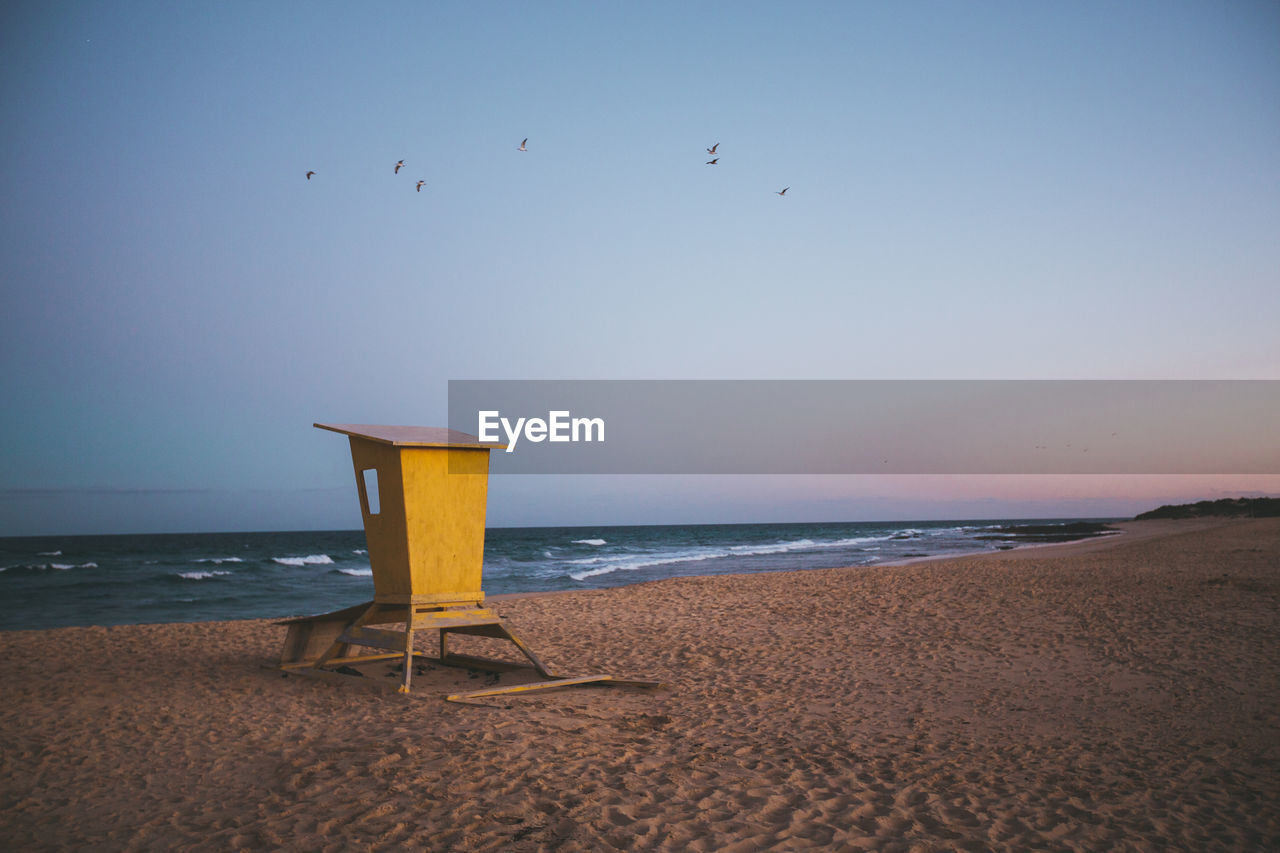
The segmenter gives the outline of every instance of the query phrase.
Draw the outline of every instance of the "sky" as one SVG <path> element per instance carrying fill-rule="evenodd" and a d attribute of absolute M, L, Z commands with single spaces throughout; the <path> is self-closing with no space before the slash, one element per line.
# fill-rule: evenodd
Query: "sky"
<path fill-rule="evenodd" d="M 347 446 L 318 422 L 444 425 L 450 379 L 1280 379 L 1280 5 L 1270 2 L 551 3 L 16 2 L 0 11 L 0 535 L 351 528 L 361 524 Z M 1226 477 L 493 477 L 488 521 L 493 526 L 1124 515 L 1170 501 L 1280 492 L 1280 477 Z"/>

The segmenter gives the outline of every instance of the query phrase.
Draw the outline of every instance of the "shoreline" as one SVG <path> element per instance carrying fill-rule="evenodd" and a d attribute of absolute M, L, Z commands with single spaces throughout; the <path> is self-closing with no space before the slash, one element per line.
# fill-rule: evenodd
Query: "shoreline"
<path fill-rule="evenodd" d="M 1110 527 L 1117 528 L 1119 532 L 1063 542 L 1039 543 L 1030 543 L 1003 550 L 977 553 L 956 553 L 948 555 L 933 555 L 905 560 L 874 564 L 880 566 L 908 565 L 919 562 L 945 561 L 957 561 L 973 558 L 999 559 L 1003 555 L 1009 555 L 1008 560 L 1031 549 L 1054 549 L 1054 555 L 1065 555 L 1092 552 L 1110 547 L 1135 543 L 1162 537 L 1211 529 L 1239 522 L 1254 521 L 1247 518 L 1199 518 L 1171 520 L 1167 519 L 1138 521 L 1132 520 L 1105 522 Z M 855 566 L 850 568 L 867 568 L 864 566 Z"/>
<path fill-rule="evenodd" d="M 827 571 L 860 571 L 877 568 L 889 568 L 973 559 L 1016 559 L 1020 554 L 1050 548 L 1054 554 L 1086 553 L 1101 549 L 1182 533 L 1212 528 L 1253 519 L 1240 518 L 1206 517 L 1208 518 L 1110 521 L 1106 525 L 1120 529 L 1118 534 L 1097 535 L 1067 542 L 1029 543 L 1002 550 L 975 552 L 950 552 L 867 564 L 806 569 L 783 569 L 703 575 L 693 574 L 639 581 L 592 589 L 543 590 L 487 594 L 484 600 L 487 605 L 533 598 L 565 596 L 654 584 L 689 578 L 734 577 L 748 577 L 786 572 Z M 188 622 L 144 622 L 103 625 L 62 626 L 53 628 L 0 629 L 0 637 L 7 633 L 60 630 L 64 628 L 127 627 L 178 624 L 210 624 L 256 622 L 274 622 L 311 614 L 292 613 L 278 616 L 223 620 L 199 620 Z"/>
<path fill-rule="evenodd" d="M 44 543 L 46 551 L 10 550 L 0 564 L 8 592 L 0 610 L 0 632 L 79 626 L 284 619 L 327 612 L 373 597 L 365 579 L 372 575 L 361 531 L 323 531 L 315 535 L 286 532 L 255 534 L 257 541 L 233 533 L 199 534 L 175 547 L 162 536 L 124 536 L 110 549 L 94 537 L 77 548 L 64 541 Z M 669 577 L 751 573 L 864 565 L 886 565 L 1051 544 L 1064 535 L 1088 538 L 1101 519 L 1050 519 L 1024 539 L 1022 521 L 990 520 L 982 522 L 802 523 L 727 526 L 748 529 L 739 536 L 706 536 L 704 530 L 726 525 L 674 526 L 671 539 L 632 539 L 634 527 L 622 527 L 616 536 L 601 528 L 584 528 L 609 537 L 610 546 L 597 537 L 565 543 L 561 528 L 547 528 L 540 539 L 490 542 L 482 586 L 490 601 L 626 586 Z M 585 563 L 587 578 L 578 577 Z"/>
<path fill-rule="evenodd" d="M 488 676 L 427 664 L 408 696 L 283 674 L 275 669 L 285 630 L 272 620 L 66 628 L 0 633 L 0 831 L 5 847 L 39 850 L 94 846 L 191 850 L 261 847 L 476 850 L 954 849 L 958 850 L 1087 849 L 1222 850 L 1280 848 L 1280 671 L 1280 519 L 1214 519 L 1191 522 L 1125 522 L 1125 535 L 901 564 L 675 578 L 620 587 L 502 599 L 500 613 L 545 662 L 568 674 L 602 673 L 663 681 L 662 690 L 599 686 L 501 697 L 481 707 L 444 703 L 444 694 L 489 686 Z M 366 678 L 394 682 L 371 663 Z"/>
<path fill-rule="evenodd" d="M 1087 553 L 1109 547 L 1144 541 L 1164 536 L 1209 529 L 1237 522 L 1254 520 L 1235 518 L 1205 518 L 1201 519 L 1166 519 L 1142 521 L 1131 520 L 1106 522 L 1108 526 L 1119 528 L 1119 533 L 1096 535 L 1087 538 L 1062 542 L 1020 544 L 1009 549 L 978 552 L 951 552 L 868 564 L 808 569 L 790 569 L 705 575 L 684 575 L 635 582 L 601 589 L 614 589 L 651 584 L 659 584 L 683 578 L 746 577 L 794 571 L 859 571 L 877 568 L 891 568 L 938 562 L 956 562 L 971 559 L 999 559 L 1006 555 L 1005 559 L 1012 559 L 1030 550 L 1053 549 L 1055 554 Z M 598 590 L 546 590 L 486 595 L 485 602 L 491 604 L 537 597 L 579 594 Z"/>

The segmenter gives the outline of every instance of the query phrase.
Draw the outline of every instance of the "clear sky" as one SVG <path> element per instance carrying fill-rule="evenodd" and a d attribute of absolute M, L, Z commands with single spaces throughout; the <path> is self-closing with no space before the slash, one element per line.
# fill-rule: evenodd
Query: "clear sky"
<path fill-rule="evenodd" d="M 0 534 L 359 527 L 346 443 L 311 422 L 444 424 L 448 379 L 597 378 L 1280 378 L 1280 5 L 1273 2 L 529 3 L 13 2 L 0 8 Z M 491 525 L 1125 514 L 1167 500 L 1280 490 L 1276 477 L 1238 478 L 495 478 L 490 490 Z"/>

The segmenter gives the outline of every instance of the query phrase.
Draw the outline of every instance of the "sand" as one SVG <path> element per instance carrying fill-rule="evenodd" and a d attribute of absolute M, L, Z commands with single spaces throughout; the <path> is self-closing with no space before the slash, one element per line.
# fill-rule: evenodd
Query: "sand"
<path fill-rule="evenodd" d="M 488 684 L 494 676 L 432 666 L 415 679 L 411 698 L 272 670 L 285 630 L 267 620 L 0 633 L 0 849 L 608 850 L 1276 850 L 1280 836 L 1280 520 L 1127 523 L 1125 535 L 1104 541 L 890 567 L 679 579 L 602 591 L 504 599 L 496 606 L 545 660 L 568 673 L 604 672 L 663 680 L 665 689 L 590 687 L 488 700 L 483 707 L 445 703 L 445 693 Z"/>

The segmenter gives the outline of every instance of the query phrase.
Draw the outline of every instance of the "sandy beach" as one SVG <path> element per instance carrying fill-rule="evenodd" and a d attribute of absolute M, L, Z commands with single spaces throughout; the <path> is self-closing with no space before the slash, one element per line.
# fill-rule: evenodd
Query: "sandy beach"
<path fill-rule="evenodd" d="M 1102 540 L 898 566 L 676 579 L 608 590 L 492 600 L 511 625 L 548 663 L 569 674 L 601 672 L 663 681 L 664 688 L 586 687 L 490 699 L 482 706 L 446 703 L 445 694 L 490 685 L 498 676 L 430 665 L 414 679 L 411 697 L 275 671 L 285 629 L 269 620 L 0 632 L 0 847 L 11 850 L 119 849 L 746 850 L 1280 850 L 1280 519 L 1123 523 L 1124 534 Z M 375 664 L 363 682 L 395 684 L 387 664 Z"/>

